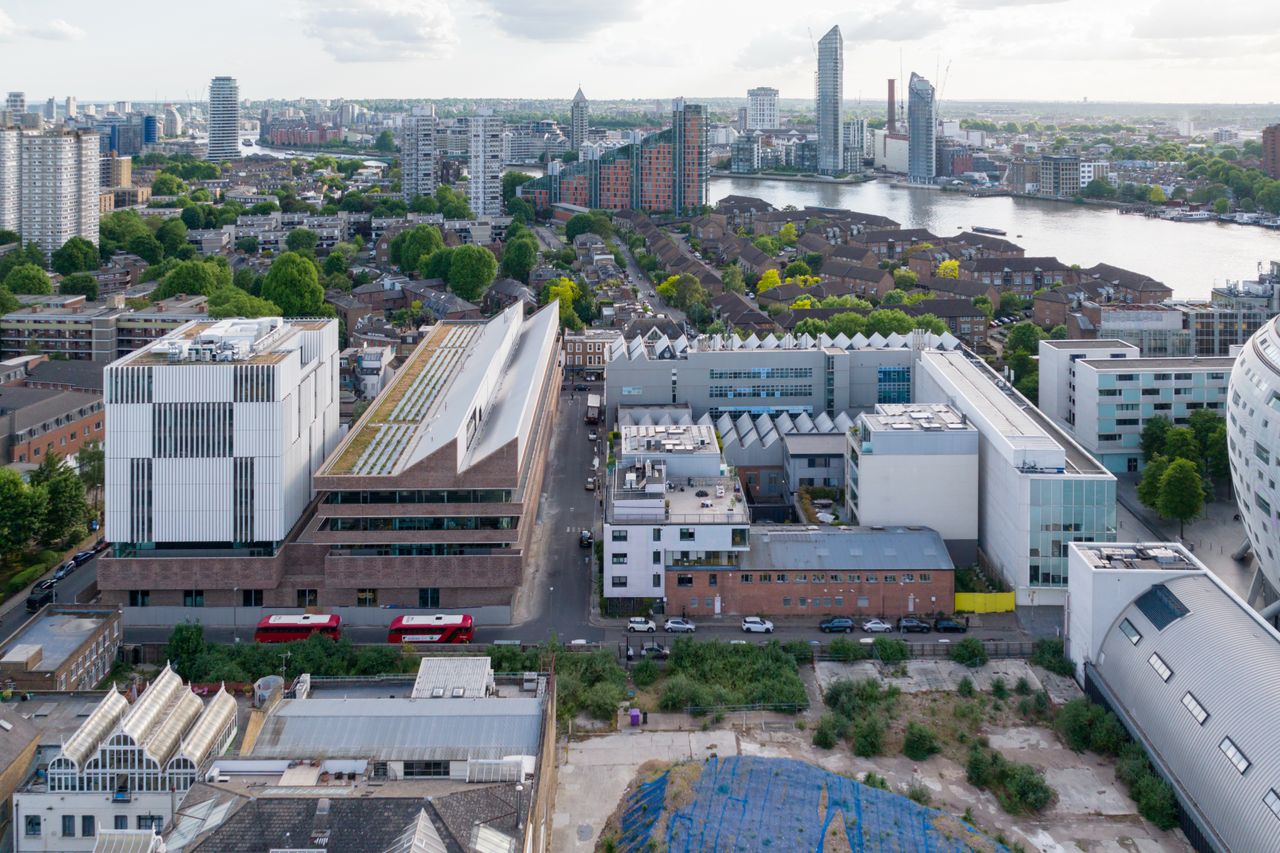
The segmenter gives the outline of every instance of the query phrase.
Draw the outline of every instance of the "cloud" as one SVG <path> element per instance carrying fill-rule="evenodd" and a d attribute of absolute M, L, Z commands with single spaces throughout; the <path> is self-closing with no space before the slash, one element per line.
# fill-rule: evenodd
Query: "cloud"
<path fill-rule="evenodd" d="M 757 36 L 742 49 L 734 63 L 736 68 L 747 70 L 769 70 L 798 65 L 806 65 L 813 66 L 816 62 L 813 44 L 806 32 L 787 31 L 779 33 L 770 33 Z"/>
<path fill-rule="evenodd" d="M 600 2 L 596 0 L 481 0 L 481 5 L 487 8 L 498 27 L 509 35 L 519 38 L 540 41 L 579 41 L 596 32 L 617 23 L 635 20 L 639 17 L 641 3 L 634 0 L 622 0 L 618 2 Z"/>
<path fill-rule="evenodd" d="M 1134 23 L 1133 35 L 1138 38 L 1168 40 L 1222 38 L 1244 38 L 1268 35 L 1280 26 L 1280 9 L 1273 7 L 1245 9 L 1229 4 L 1219 4 L 1211 14 L 1205 14 L 1202 6 L 1189 4 L 1178 0 L 1163 0 Z"/>
<path fill-rule="evenodd" d="M 945 26 L 944 16 L 935 11 L 918 8 L 914 2 L 907 2 L 889 9 L 885 9 L 850 26 L 841 26 L 846 42 L 896 41 L 915 41 L 940 30 Z"/>
<path fill-rule="evenodd" d="M 321 41 L 325 50 L 337 61 L 346 63 L 381 62 L 446 58 L 458 42 L 452 13 L 444 0 L 327 0 L 327 2 L 307 2 L 303 8 L 304 33 Z"/>
<path fill-rule="evenodd" d="M 34 39 L 50 41 L 78 41 L 85 37 L 85 31 L 62 19 L 53 19 L 42 25 L 20 25 L 2 10 L 0 10 L 0 42 L 8 42 L 23 39 Z"/>
<path fill-rule="evenodd" d="M 977 11 L 983 11 L 1016 8 L 1037 5 L 1048 5 L 1066 2 L 1066 0 L 955 0 L 955 8 Z"/>

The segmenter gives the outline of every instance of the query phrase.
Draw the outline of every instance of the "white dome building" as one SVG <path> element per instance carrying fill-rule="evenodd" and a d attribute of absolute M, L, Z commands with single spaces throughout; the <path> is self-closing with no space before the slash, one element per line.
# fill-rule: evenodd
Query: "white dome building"
<path fill-rule="evenodd" d="M 1280 317 L 1268 322 L 1246 342 L 1233 368 L 1230 379 L 1227 432 L 1232 480 L 1240 513 L 1261 574 L 1266 584 L 1265 597 L 1268 601 L 1280 600 L 1280 522 L 1276 519 L 1280 506 L 1280 491 L 1276 486 L 1280 473 Z"/>

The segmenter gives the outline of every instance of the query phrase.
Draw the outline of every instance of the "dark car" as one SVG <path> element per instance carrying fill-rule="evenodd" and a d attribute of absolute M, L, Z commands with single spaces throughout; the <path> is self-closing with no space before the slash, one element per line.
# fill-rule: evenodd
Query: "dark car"
<path fill-rule="evenodd" d="M 822 621 L 819 626 L 820 631 L 827 633 L 838 632 L 851 633 L 855 626 L 853 619 L 846 617 L 831 617 Z"/>
<path fill-rule="evenodd" d="M 581 530 L 579 538 L 579 545 L 583 548 L 591 548 L 594 543 L 594 538 L 592 532 L 587 530 Z"/>
<path fill-rule="evenodd" d="M 77 566 L 82 565 L 90 560 L 95 556 L 97 552 L 91 549 L 88 550 L 80 551 L 72 557 L 72 562 Z"/>
<path fill-rule="evenodd" d="M 583 392 L 588 391 L 588 386 L 584 384 L 578 384 L 574 386 L 574 392 Z"/>
<path fill-rule="evenodd" d="M 933 630 L 943 633 L 965 633 L 968 629 L 964 624 L 951 619 L 942 618 L 940 619 L 935 619 L 933 625 Z"/>
<path fill-rule="evenodd" d="M 46 589 L 44 590 L 38 590 L 30 594 L 26 602 L 26 608 L 29 613 L 34 613 L 40 610 L 44 606 L 53 602 L 54 597 L 54 593 L 52 589 Z"/>
<path fill-rule="evenodd" d="M 666 660 L 670 654 L 669 650 L 661 644 L 657 643 L 650 643 L 643 646 L 640 653 L 645 657 L 660 660 Z"/>
<path fill-rule="evenodd" d="M 929 624 L 919 619 L 912 617 L 903 617 L 898 620 L 898 630 L 905 633 L 929 633 L 932 629 Z"/>
<path fill-rule="evenodd" d="M 52 589 L 57 585 L 58 580 L 54 578 L 49 578 L 38 583 L 33 589 L 34 592 L 38 592 Z"/>

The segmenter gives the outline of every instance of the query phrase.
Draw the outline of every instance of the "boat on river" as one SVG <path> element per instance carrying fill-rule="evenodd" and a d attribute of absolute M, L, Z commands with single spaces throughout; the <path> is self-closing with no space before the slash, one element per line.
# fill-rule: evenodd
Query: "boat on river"
<path fill-rule="evenodd" d="M 998 236 L 1006 236 L 1007 232 L 1001 229 L 992 227 L 975 225 L 971 227 L 971 230 L 976 233 Z"/>

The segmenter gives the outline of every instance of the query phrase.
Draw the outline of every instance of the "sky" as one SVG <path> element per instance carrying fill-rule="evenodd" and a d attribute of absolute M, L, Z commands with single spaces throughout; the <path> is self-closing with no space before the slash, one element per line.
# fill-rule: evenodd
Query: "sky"
<path fill-rule="evenodd" d="M 813 98 L 814 40 L 838 24 L 845 37 L 845 99 L 882 102 L 887 78 L 919 72 L 939 85 L 941 99 L 1268 103 L 1276 99 L 1280 68 L 1280 1 L 1264 0 L 900 0 L 779 3 L 774 0 L 259 0 L 168 0 L 0 0 L 0 90 L 23 90 L 31 101 L 73 94 L 83 101 L 204 99 L 210 77 L 224 73 L 238 78 L 242 98 L 413 98 L 480 97 L 570 98 L 579 84 L 594 99 L 742 96 L 750 86 L 774 85 L 784 98 Z"/>

